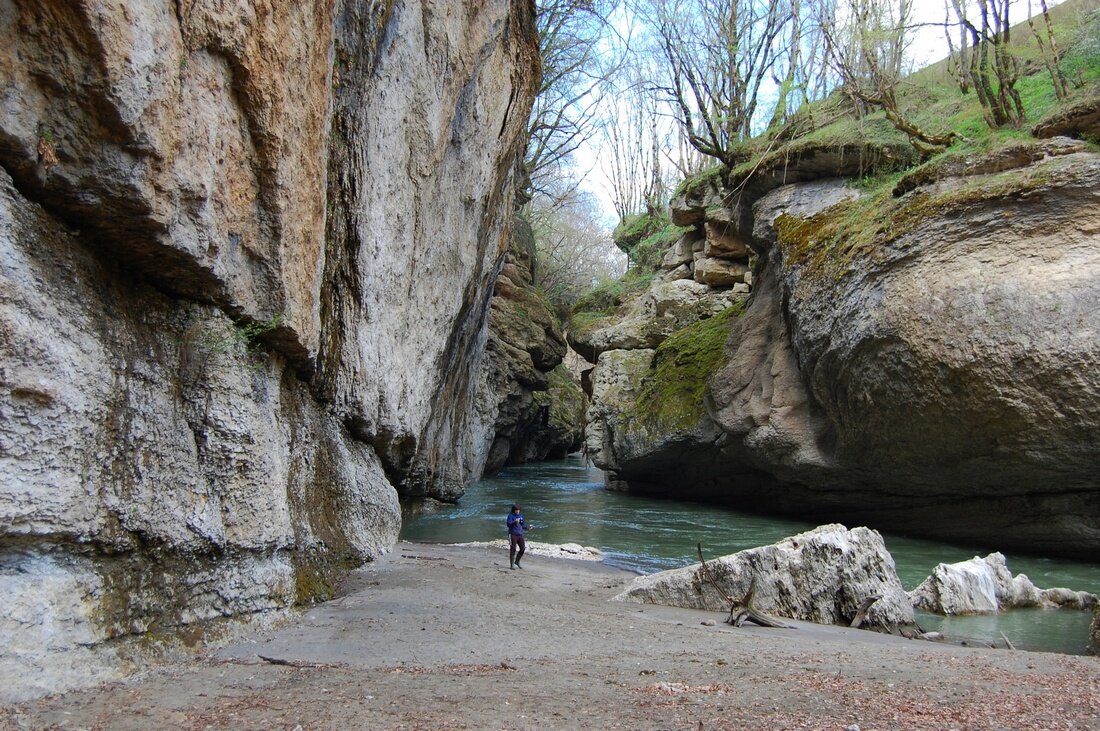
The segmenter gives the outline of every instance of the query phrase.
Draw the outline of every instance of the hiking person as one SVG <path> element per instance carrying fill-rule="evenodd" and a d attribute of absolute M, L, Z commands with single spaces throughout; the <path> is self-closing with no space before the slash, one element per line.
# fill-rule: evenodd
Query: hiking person
<path fill-rule="evenodd" d="M 526 546 L 524 534 L 528 527 L 519 505 L 513 504 L 507 519 L 507 524 L 510 542 L 509 552 L 511 569 L 522 569 L 520 562 L 525 552 Z"/>

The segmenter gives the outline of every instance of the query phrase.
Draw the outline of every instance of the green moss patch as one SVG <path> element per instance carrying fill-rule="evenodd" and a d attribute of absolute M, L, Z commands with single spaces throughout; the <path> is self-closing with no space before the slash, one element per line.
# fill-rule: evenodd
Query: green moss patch
<path fill-rule="evenodd" d="M 607 279 L 603 280 L 592 290 L 580 298 L 574 306 L 570 318 L 570 329 L 575 332 L 591 323 L 594 318 L 601 317 L 605 318 L 619 314 L 623 307 L 638 296 L 647 291 L 654 277 L 654 272 L 634 268 L 627 271 L 623 277 L 617 280 Z"/>
<path fill-rule="evenodd" d="M 729 335 L 731 320 L 744 314 L 744 303 L 739 303 L 710 318 L 697 322 L 674 333 L 659 346 L 655 355 L 653 370 L 643 380 L 636 403 L 639 418 L 646 423 L 685 429 L 693 428 L 704 414 L 703 400 L 708 380 L 720 365 L 726 341 Z"/>
<path fill-rule="evenodd" d="M 560 364 L 548 373 L 548 387 L 546 391 L 534 392 L 533 399 L 539 406 L 549 405 L 549 423 L 564 432 L 576 430 L 583 424 L 587 405 L 584 393 L 574 380 L 568 368 L 564 364 Z"/>
<path fill-rule="evenodd" d="M 725 176 L 728 171 L 724 165 L 718 164 L 683 180 L 677 187 L 671 198 L 677 198 L 683 196 L 687 198 L 692 198 L 705 192 L 709 189 L 717 189 L 723 187 L 725 182 Z"/>
<path fill-rule="evenodd" d="M 612 238 L 617 247 L 627 254 L 633 268 L 649 274 L 658 270 L 666 250 L 689 229 L 672 224 L 666 211 L 629 216 L 623 220 L 613 233 Z"/>

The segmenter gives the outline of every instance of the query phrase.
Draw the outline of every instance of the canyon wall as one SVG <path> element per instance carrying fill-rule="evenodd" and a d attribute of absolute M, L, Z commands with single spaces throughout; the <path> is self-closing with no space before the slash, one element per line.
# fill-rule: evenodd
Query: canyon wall
<path fill-rule="evenodd" d="M 353 0 L 319 2 L 186 0 L 125 3 L 19 0 L 0 6 L 0 272 L 0 585 L 8 610 L 0 620 L 0 671 L 7 700 L 119 675 L 151 645 L 210 630 L 222 618 L 256 615 L 329 595 L 345 569 L 390 549 L 400 527 L 399 495 L 452 498 L 483 469 L 487 451 L 472 409 L 485 345 L 490 299 L 510 234 L 513 166 L 539 77 L 532 5 L 524 0 L 443 3 Z"/>
<path fill-rule="evenodd" d="M 1065 137 L 1008 144 L 986 155 L 946 156 L 902 175 L 894 188 L 868 193 L 851 182 L 869 162 L 902 169 L 912 164 L 912 152 L 900 148 L 806 146 L 794 155 L 781 151 L 743 175 L 701 177 L 672 201 L 672 221 L 692 228 L 666 255 L 664 271 L 646 297 L 660 301 L 691 264 L 683 240 L 705 240 L 714 228 L 752 253 L 752 292 L 744 306 L 660 330 L 660 309 L 634 304 L 623 320 L 586 335 L 584 344 L 597 354 L 588 440 L 596 464 L 609 471 L 609 485 L 639 493 L 715 500 L 743 509 L 795 515 L 818 522 L 835 519 L 953 540 L 1058 555 L 1093 557 L 1100 548 L 1100 487 L 1094 466 L 1100 457 L 1100 252 L 1100 157 L 1090 145 Z M 645 341 L 621 338 L 627 323 L 639 317 L 649 324 L 629 329 L 660 335 Z M 733 288 L 711 287 L 705 296 L 712 300 Z"/>
<path fill-rule="evenodd" d="M 475 423 L 481 424 L 483 474 L 492 475 L 505 466 L 565 456 L 581 448 L 587 399 L 564 363 L 567 347 L 560 324 L 552 306 L 534 285 L 535 249 L 533 233 L 524 218 L 516 216 L 512 242 L 506 254 L 504 266 L 497 278 L 490 306 L 489 337 L 484 366 L 480 373 Z"/>

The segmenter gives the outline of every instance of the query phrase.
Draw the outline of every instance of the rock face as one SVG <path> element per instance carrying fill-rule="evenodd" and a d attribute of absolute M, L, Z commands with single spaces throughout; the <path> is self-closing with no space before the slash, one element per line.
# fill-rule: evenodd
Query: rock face
<path fill-rule="evenodd" d="M 534 243 L 526 223 L 517 218 L 512 244 L 506 254 L 504 267 L 497 278 L 490 306 L 490 328 L 485 367 L 481 370 L 477 398 L 478 416 L 475 420 L 483 429 L 483 474 L 494 474 L 506 465 L 562 457 L 579 449 L 582 443 L 587 398 L 563 363 L 567 347 L 560 325 L 551 307 L 533 286 Z"/>
<path fill-rule="evenodd" d="M 850 624 L 866 598 L 880 596 L 866 615 L 868 626 L 891 627 L 914 624 L 913 609 L 896 573 L 894 562 L 878 532 L 865 528 L 848 529 L 840 524 L 822 526 L 771 545 L 747 550 L 707 562 L 710 574 L 723 593 L 735 599 L 744 598 L 754 587 L 753 604 L 762 613 L 824 624 Z M 639 577 L 615 599 L 725 612 L 731 609 L 698 565 Z"/>
<path fill-rule="evenodd" d="M 0 581 L 9 610 L 0 619 L 0 698 L 13 699 L 117 674 L 148 632 L 165 639 L 181 628 L 202 629 L 211 619 L 260 613 L 328 594 L 343 569 L 390 549 L 400 526 L 398 494 L 451 497 L 480 469 L 481 447 L 469 422 L 492 292 L 510 225 L 512 167 L 538 78 L 532 11 L 525 1 L 435 5 L 412 2 L 205 2 L 73 3 L 42 0 L 15 3 L 0 13 L 0 95 Z"/>
<path fill-rule="evenodd" d="M 1097 605 L 1097 597 L 1090 593 L 1061 588 L 1038 589 L 1024 573 L 1014 577 L 1007 567 L 1005 557 L 998 552 L 982 558 L 976 557 L 967 561 L 954 564 L 938 564 L 931 576 L 909 594 L 915 608 L 939 614 L 957 615 L 991 613 L 1014 608 L 1047 608 L 1056 607 L 1081 610 L 1090 610 Z"/>
<path fill-rule="evenodd" d="M 576 329 L 570 332 L 570 344 L 591 362 L 596 362 L 602 353 L 612 350 L 655 349 L 673 333 L 689 325 L 719 313 L 747 299 L 747 292 L 735 291 L 727 287 L 714 287 L 689 279 L 674 279 L 666 282 L 658 282 L 642 296 L 631 302 L 625 315 L 615 324 L 588 331 Z"/>
<path fill-rule="evenodd" d="M 756 256 L 751 295 L 743 314 L 729 320 L 720 357 L 696 377 L 700 385 L 689 422 L 710 424 L 690 434 L 632 402 L 593 390 L 597 433 L 616 434 L 617 425 L 630 424 L 653 448 L 609 442 L 597 461 L 618 489 L 699 497 L 817 520 L 845 519 L 960 541 L 983 541 L 1038 552 L 1090 558 L 1100 550 L 1100 491 L 1094 467 L 1100 456 L 1100 308 L 1100 156 L 1074 141 L 1054 140 L 1013 147 L 984 159 L 951 160 L 905 175 L 905 188 L 866 196 L 830 174 L 829 159 L 848 175 L 844 155 L 820 153 L 804 164 L 801 158 L 752 178 L 734 201 L 712 177 L 672 202 L 674 222 L 701 226 L 725 204 L 721 217 L 736 224 L 728 236 L 745 242 Z M 657 379 L 656 357 L 634 377 L 639 394 Z M 681 454 L 702 469 L 683 468 Z M 597 331 L 587 337 L 594 344 L 607 336 Z"/>

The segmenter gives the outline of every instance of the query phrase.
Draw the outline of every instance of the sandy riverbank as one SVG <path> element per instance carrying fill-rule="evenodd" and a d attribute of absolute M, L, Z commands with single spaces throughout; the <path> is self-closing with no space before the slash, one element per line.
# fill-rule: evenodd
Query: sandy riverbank
<path fill-rule="evenodd" d="M 609 602 L 633 577 L 595 562 L 528 556 L 524 570 L 509 571 L 506 552 L 483 547 L 401 544 L 388 556 L 354 573 L 340 598 L 309 609 L 280 628 L 187 662 L 158 668 L 128 682 L 53 697 L 0 710 L 0 726 L 16 728 L 191 729 L 745 729 L 938 729 L 1100 729 L 1100 658 L 963 648 L 801 623 L 796 630 L 728 627 L 713 613 Z"/>

